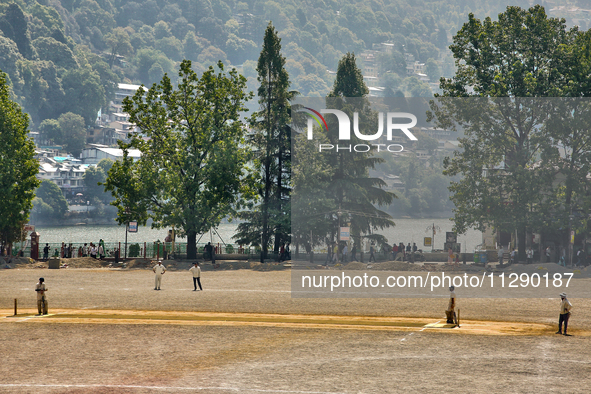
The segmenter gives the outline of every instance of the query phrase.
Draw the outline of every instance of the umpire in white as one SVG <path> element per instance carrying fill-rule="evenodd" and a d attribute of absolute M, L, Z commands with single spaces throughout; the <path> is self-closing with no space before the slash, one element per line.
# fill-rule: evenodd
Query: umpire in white
<path fill-rule="evenodd" d="M 162 275 L 166 272 L 166 268 L 162 265 L 162 261 L 159 260 L 157 266 L 156 264 L 153 268 L 153 272 L 157 275 L 155 275 L 155 286 L 154 290 L 160 290 Z"/>
<path fill-rule="evenodd" d="M 572 309 L 572 305 L 566 297 L 566 293 L 560 293 L 561 300 L 560 311 L 559 322 L 559 326 L 558 330 L 555 334 L 562 334 L 566 336 L 571 336 L 567 332 L 568 321 L 570 317 L 570 310 Z M 562 325 L 564 321 L 564 332 L 562 332 Z"/>

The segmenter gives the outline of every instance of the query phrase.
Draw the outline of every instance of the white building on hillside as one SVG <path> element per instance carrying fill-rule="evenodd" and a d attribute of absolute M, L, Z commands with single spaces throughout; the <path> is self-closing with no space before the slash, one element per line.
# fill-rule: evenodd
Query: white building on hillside
<path fill-rule="evenodd" d="M 106 145 L 94 144 L 89 144 L 82 152 L 80 158 L 85 164 L 97 164 L 103 159 L 119 160 L 123 158 L 123 150 L 116 148 L 110 148 Z M 136 160 L 141 156 L 141 152 L 137 149 L 129 149 L 129 156 Z"/>

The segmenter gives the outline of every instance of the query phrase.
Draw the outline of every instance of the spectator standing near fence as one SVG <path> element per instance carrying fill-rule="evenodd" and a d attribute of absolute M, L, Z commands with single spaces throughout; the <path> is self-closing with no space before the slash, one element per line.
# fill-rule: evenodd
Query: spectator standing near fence
<path fill-rule="evenodd" d="M 35 289 L 37 296 L 38 315 L 43 315 L 41 314 L 48 315 L 48 305 L 46 296 L 45 292 L 48 290 L 44 282 L 44 278 L 39 278 L 39 282 L 36 284 Z"/>
<path fill-rule="evenodd" d="M 498 259 L 499 265 L 503 265 L 503 257 L 504 251 L 502 246 L 499 246 L 498 253 Z"/>
<path fill-rule="evenodd" d="M 194 290 L 192 291 L 197 291 L 197 283 L 199 286 L 199 290 L 203 290 L 200 281 L 201 269 L 198 262 L 195 262 L 193 267 L 191 267 L 189 271 L 192 273 L 193 278 Z"/>
<path fill-rule="evenodd" d="M 43 260 L 47 261 L 49 257 L 49 252 L 50 248 L 47 242 L 45 246 L 43 249 Z"/>
<path fill-rule="evenodd" d="M 160 290 L 161 284 L 161 280 L 163 275 L 166 271 L 166 268 L 162 265 L 162 261 L 160 259 L 154 267 L 153 266 L 153 271 L 155 274 L 155 286 L 154 290 Z"/>
<path fill-rule="evenodd" d="M 561 300 L 560 311 L 559 322 L 559 326 L 558 330 L 555 334 L 562 334 L 566 336 L 571 336 L 567 332 L 568 321 L 570 317 L 571 313 L 572 305 L 566 297 L 566 293 L 560 293 Z M 564 322 L 564 332 L 562 332 L 562 325 Z"/>
<path fill-rule="evenodd" d="M 351 251 L 351 261 L 358 261 L 356 257 L 357 250 L 357 246 L 355 242 L 354 241 Z"/>
<path fill-rule="evenodd" d="M 533 255 L 534 253 L 532 248 L 530 246 L 526 251 L 527 264 L 532 264 L 533 262 Z"/>
<path fill-rule="evenodd" d="M 375 247 L 373 243 L 371 243 L 370 248 L 370 258 L 369 256 L 368 262 L 371 262 L 373 258 L 374 263 L 375 261 L 376 263 L 376 259 L 374 254 L 375 252 Z"/>

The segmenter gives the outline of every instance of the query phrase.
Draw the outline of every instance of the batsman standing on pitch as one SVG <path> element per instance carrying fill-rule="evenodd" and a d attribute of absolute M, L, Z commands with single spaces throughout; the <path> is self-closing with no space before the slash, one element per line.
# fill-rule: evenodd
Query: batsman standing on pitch
<path fill-rule="evenodd" d="M 153 267 L 153 271 L 156 275 L 155 276 L 155 286 L 154 290 L 160 290 L 162 275 L 166 272 L 166 268 L 162 265 L 162 261 L 159 260 L 157 265 Z"/>
<path fill-rule="evenodd" d="M 456 301 L 455 288 L 454 286 L 450 286 L 449 291 L 450 289 L 450 297 L 447 310 L 446 309 L 446 314 L 447 324 L 457 324 L 457 320 L 455 312 Z"/>
<path fill-rule="evenodd" d="M 572 309 L 572 305 L 566 297 L 566 293 L 560 293 L 561 300 L 560 311 L 559 322 L 559 326 L 558 330 L 555 334 L 562 334 L 566 336 L 571 336 L 567 332 L 568 321 L 570 317 L 570 310 Z M 562 325 L 564 321 L 564 334 L 562 331 Z"/>
<path fill-rule="evenodd" d="M 35 290 L 37 293 L 37 297 L 38 315 L 48 315 L 48 306 L 47 299 L 45 293 L 48 289 L 44 283 L 44 278 L 39 278 L 39 282 L 35 285 Z"/>

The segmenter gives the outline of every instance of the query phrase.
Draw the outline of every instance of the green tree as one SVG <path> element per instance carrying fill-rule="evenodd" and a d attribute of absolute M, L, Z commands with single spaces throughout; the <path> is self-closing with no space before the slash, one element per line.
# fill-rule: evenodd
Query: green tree
<path fill-rule="evenodd" d="M 46 139 L 53 142 L 55 144 L 61 145 L 64 141 L 64 138 L 62 130 L 58 120 L 56 119 L 46 119 L 41 122 L 39 127 L 39 131 L 44 137 Z"/>
<path fill-rule="evenodd" d="M 17 44 L 20 54 L 27 59 L 34 59 L 34 52 L 30 42 L 27 19 L 19 5 L 13 1 L 8 6 L 0 24 L 5 36 L 13 40 Z"/>
<path fill-rule="evenodd" d="M 65 95 L 65 99 L 64 108 L 69 111 L 82 116 L 87 126 L 93 125 L 96 119 L 99 109 L 106 104 L 105 95 L 105 91 L 101 83 L 100 75 L 89 67 L 70 70 L 63 74 L 62 83 Z"/>
<path fill-rule="evenodd" d="M 369 238 L 381 244 L 386 241 L 384 237 L 372 233 L 374 230 L 381 229 L 394 225 L 390 215 L 380 210 L 375 206 L 388 206 L 396 195 L 384 190 L 386 184 L 378 178 L 369 177 L 369 171 L 384 160 L 374 156 L 370 153 L 341 151 L 335 150 L 328 153 L 328 163 L 332 172 L 328 193 L 334 202 L 334 206 L 337 211 L 331 214 L 329 218 L 333 224 L 333 229 L 330 236 L 334 240 L 334 235 L 340 233 L 337 228 L 344 223 L 350 223 L 350 231 L 356 242 L 360 242 L 362 237 Z M 367 125 L 372 129 L 377 128 L 377 113 L 371 110 L 369 101 L 367 97 L 369 91 L 363 80 L 362 74 L 356 63 L 355 54 L 347 53 L 339 62 L 333 88 L 326 100 L 327 108 L 339 109 L 347 114 L 350 119 L 354 118 L 353 113 L 358 112 L 359 122 Z M 338 127 L 331 116 L 326 121 L 330 122 L 327 135 L 329 143 L 335 145 L 339 144 L 338 135 Z M 356 136 L 351 136 L 351 145 L 364 142 Z"/>
<path fill-rule="evenodd" d="M 86 198 L 91 198 L 89 199 L 98 198 L 103 203 L 108 203 L 112 201 L 111 195 L 106 192 L 104 184 L 106 180 L 108 172 L 112 167 L 114 162 L 109 159 L 103 159 L 95 166 L 89 167 L 84 174 L 84 178 L 86 189 Z"/>
<path fill-rule="evenodd" d="M 51 37 L 40 37 L 32 41 L 32 44 L 36 51 L 40 60 L 52 61 L 57 67 L 67 69 L 78 68 L 78 64 L 72 50 L 65 44 L 58 41 Z"/>
<path fill-rule="evenodd" d="M 35 196 L 34 192 L 39 183 L 36 177 L 38 170 L 38 163 L 34 156 L 34 143 L 28 136 L 28 116 L 21 109 L 19 105 L 11 100 L 5 74 L 0 73 L 0 147 L 0 168 L 4 169 L 0 173 L 0 243 L 4 246 L 10 245 L 21 238 L 23 224 L 27 222 L 32 205 L 32 201 Z"/>
<path fill-rule="evenodd" d="M 123 56 L 129 55 L 133 52 L 133 48 L 131 44 L 129 35 L 127 31 L 120 27 L 116 27 L 118 28 L 113 29 L 110 33 L 106 34 L 104 38 L 107 45 L 110 49 L 109 62 L 109 68 L 112 68 L 116 58 L 118 55 Z"/>
<path fill-rule="evenodd" d="M 247 81 L 234 70 L 225 73 L 223 63 L 218 63 L 219 72 L 211 66 L 200 79 L 192 69 L 190 61 L 184 60 L 180 66 L 178 88 L 173 88 L 170 78 L 166 75 L 146 93 L 142 92 L 124 100 L 124 111 L 130 114 L 130 122 L 135 123 L 148 139 L 133 137 L 129 145 L 121 144 L 125 152 L 131 147 L 139 149 L 143 155 L 136 163 L 128 159 L 115 163 L 109 173 L 106 183 L 108 190 L 112 191 L 118 211 L 118 223 L 125 223 L 129 218 L 126 213 L 137 209 L 142 216 L 137 220 L 144 224 L 148 216 L 154 219 L 153 226 L 157 228 L 172 226 L 187 237 L 187 257 L 193 260 L 196 256 L 196 236 L 219 224 L 222 218 L 230 214 L 240 205 L 242 196 L 248 192 L 250 182 L 246 173 L 247 151 L 244 144 L 244 127 L 240 119 L 240 113 L 245 110 L 244 104 L 248 97 L 244 90 Z"/>
<path fill-rule="evenodd" d="M 441 72 L 440 68 L 438 64 L 433 58 L 429 58 L 426 63 L 425 66 L 425 71 L 429 78 L 431 82 L 438 81 L 441 76 Z"/>
<path fill-rule="evenodd" d="M 262 51 L 259 57 L 257 68 L 259 86 L 258 93 L 260 109 L 253 116 L 251 123 L 253 130 L 250 141 L 254 148 L 255 156 L 254 161 L 258 174 L 260 184 L 258 188 L 260 203 L 256 208 L 249 212 L 242 213 L 241 218 L 247 220 L 239 225 L 236 237 L 241 244 L 261 244 L 263 256 L 267 255 L 271 237 L 274 241 L 273 251 L 277 253 L 282 243 L 289 242 L 290 226 L 290 191 L 289 178 L 291 167 L 291 114 L 290 100 L 297 94 L 289 89 L 290 83 L 288 74 L 285 68 L 285 59 L 281 53 L 281 40 L 271 22 L 265 32 Z"/>
<path fill-rule="evenodd" d="M 49 205 L 52 209 L 53 216 L 50 218 L 55 219 L 62 219 L 68 210 L 68 204 L 63 194 L 58 185 L 51 181 L 43 180 L 40 185 L 36 192 L 36 197 L 44 203 Z"/>
<path fill-rule="evenodd" d="M 451 184 L 450 189 L 453 193 L 455 230 L 462 233 L 471 225 L 481 229 L 491 224 L 498 230 L 517 233 L 520 262 L 525 260 L 526 233 L 548 216 L 547 200 L 544 196 L 554 178 L 554 171 L 546 160 L 539 160 L 540 155 L 547 152 L 551 139 L 540 126 L 544 123 L 550 110 L 545 103 L 527 98 L 562 95 L 571 77 L 563 65 L 563 49 L 571 46 L 576 30 L 567 31 L 564 20 L 547 17 L 543 7 L 537 5 L 527 10 L 510 6 L 493 22 L 490 17 L 481 22 L 470 13 L 469 19 L 455 36 L 450 47 L 456 61 L 457 72 L 453 78 L 440 80 L 444 97 L 481 97 L 469 101 L 443 100 L 441 107 L 432 106 L 444 125 L 450 117 L 465 128 L 466 138 L 460 139 L 463 150 L 444 162 L 446 176 L 463 175 L 462 179 Z"/>
<path fill-rule="evenodd" d="M 79 156 L 86 143 L 86 130 L 83 118 L 79 115 L 69 112 L 61 115 L 58 119 L 59 124 L 62 132 L 63 140 L 62 144 L 64 145 L 66 151 L 75 157 Z"/>

